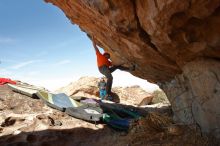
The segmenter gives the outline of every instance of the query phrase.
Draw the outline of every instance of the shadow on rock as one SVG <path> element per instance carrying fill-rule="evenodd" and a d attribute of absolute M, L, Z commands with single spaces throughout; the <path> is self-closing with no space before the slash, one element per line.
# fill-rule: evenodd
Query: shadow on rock
<path fill-rule="evenodd" d="M 112 94 L 112 101 L 116 103 L 120 103 L 120 99 L 118 95 L 119 94 L 113 93 Z"/>
<path fill-rule="evenodd" d="M 85 146 L 89 145 L 91 146 L 96 145 L 94 146 L 111 145 L 115 145 L 115 143 L 119 143 L 117 141 L 119 134 L 118 132 L 114 132 L 113 130 L 108 128 L 109 127 L 104 126 L 104 128 L 100 129 L 95 130 L 97 129 L 82 128 L 84 127 L 69 129 L 49 129 L 41 131 L 27 132 L 22 132 L 16 135 L 10 135 L 4 136 L 0 138 L 0 145 L 3 146 L 18 146 L 16 145 L 23 146 L 31 145 L 44 146 Z"/>

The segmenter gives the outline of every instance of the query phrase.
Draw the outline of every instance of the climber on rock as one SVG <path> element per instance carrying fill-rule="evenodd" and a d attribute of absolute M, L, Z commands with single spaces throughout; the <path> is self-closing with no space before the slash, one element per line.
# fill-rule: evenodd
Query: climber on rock
<path fill-rule="evenodd" d="M 113 81 L 113 77 L 111 73 L 115 71 L 117 69 L 119 69 L 125 71 L 133 71 L 135 70 L 135 66 L 133 64 L 133 66 L 129 68 L 130 67 L 125 67 L 121 65 L 112 65 L 112 63 L 110 59 L 110 54 L 106 52 L 102 54 L 100 52 L 97 46 L 96 45 L 96 41 L 94 37 L 92 37 L 93 45 L 95 49 L 97 58 L 97 63 L 100 74 L 101 73 L 107 78 L 106 93 L 107 91 L 106 98 L 107 99 L 111 98 L 112 94 L 111 90 Z"/>

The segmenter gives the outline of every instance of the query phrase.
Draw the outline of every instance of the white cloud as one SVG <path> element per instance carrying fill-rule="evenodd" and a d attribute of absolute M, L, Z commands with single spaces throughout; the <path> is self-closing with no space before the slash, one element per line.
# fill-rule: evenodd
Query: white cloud
<path fill-rule="evenodd" d="M 54 65 L 62 65 L 71 63 L 71 61 L 69 60 L 62 60 L 58 62 Z"/>
<path fill-rule="evenodd" d="M 41 60 L 31 60 L 23 62 L 22 62 L 15 65 L 10 68 L 13 69 L 19 69 L 23 67 L 27 66 L 34 63 L 41 62 L 43 61 Z"/>

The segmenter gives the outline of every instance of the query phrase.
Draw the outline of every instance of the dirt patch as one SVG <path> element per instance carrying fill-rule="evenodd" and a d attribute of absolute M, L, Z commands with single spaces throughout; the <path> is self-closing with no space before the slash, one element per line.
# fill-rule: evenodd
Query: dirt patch
<path fill-rule="evenodd" d="M 0 100 L 1 105 L 5 105 L 0 112 L 0 146 L 13 145 L 22 145 L 53 146 L 104 146 L 151 146 L 162 145 L 167 146 L 186 145 L 199 146 L 218 145 L 215 140 L 205 136 L 202 136 L 198 128 L 191 126 L 187 126 L 175 124 L 167 113 L 160 115 L 156 113 L 151 113 L 146 117 L 142 119 L 127 132 L 116 131 L 104 124 L 99 124 L 91 123 L 74 118 L 64 113 L 48 107 L 43 104 L 40 99 L 34 99 L 12 92 L 6 85 L 1 87 L 0 88 L 0 96 L 2 100 Z M 16 104 L 6 104 L 12 101 Z"/>

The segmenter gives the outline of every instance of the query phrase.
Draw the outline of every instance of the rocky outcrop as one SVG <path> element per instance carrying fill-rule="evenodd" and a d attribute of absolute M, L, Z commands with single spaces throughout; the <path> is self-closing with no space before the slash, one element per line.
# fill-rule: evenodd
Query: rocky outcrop
<path fill-rule="evenodd" d="M 182 72 L 183 66 L 188 62 L 193 60 L 198 57 L 220 58 L 219 41 L 220 43 L 220 28 L 219 30 L 220 20 L 219 11 L 220 0 L 205 1 L 199 0 L 192 1 L 192 0 L 181 1 L 171 0 L 167 1 L 151 0 L 119 0 L 80 0 L 76 1 L 72 0 L 45 0 L 61 8 L 69 19 L 75 24 L 79 25 L 82 31 L 85 31 L 89 36 L 93 35 L 98 41 L 100 46 L 102 47 L 111 54 L 114 64 L 128 63 L 127 64 L 133 63 L 138 65 L 137 71 L 134 74 L 150 81 L 155 82 L 167 81 L 174 78 L 175 75 Z"/>
<path fill-rule="evenodd" d="M 81 77 L 80 79 L 76 81 L 71 83 L 68 85 L 57 90 L 57 92 L 63 92 L 70 96 L 77 97 L 77 96 L 81 96 L 91 98 L 99 98 L 99 91 L 98 86 L 99 78 L 93 77 Z M 131 105 L 137 105 L 135 106 L 142 105 L 147 105 L 151 103 L 153 99 L 153 96 L 149 93 L 148 93 L 140 87 L 138 86 L 133 86 L 129 87 L 124 87 L 126 88 L 119 87 L 115 87 L 111 90 L 120 98 L 120 103 Z"/>
<path fill-rule="evenodd" d="M 144 105 L 148 105 L 152 103 L 153 98 L 154 98 L 152 94 L 149 93 L 144 90 L 139 86 L 133 86 L 129 87 L 121 88 L 123 87 L 117 87 L 113 88 L 113 92 L 117 94 L 119 97 L 122 103 L 134 105 L 139 106 Z"/>
<path fill-rule="evenodd" d="M 220 119 L 220 98 L 219 100 L 220 94 L 220 63 L 212 60 L 209 61 L 205 60 L 199 60 L 194 62 L 187 64 L 184 68 L 183 74 L 176 76 L 176 78 L 170 82 L 164 83 L 166 84 L 160 87 L 166 92 L 170 100 L 175 116 L 175 120 L 183 122 L 187 124 L 199 124 L 203 132 L 207 133 L 211 133 L 215 135 L 220 138 L 220 127 L 219 123 Z"/>
<path fill-rule="evenodd" d="M 61 88 L 57 90 L 58 94 L 60 92 L 62 92 L 68 95 L 69 96 L 81 96 L 88 97 L 92 98 L 91 97 L 95 98 L 99 96 L 98 84 L 99 80 L 98 78 L 94 77 L 81 77 L 80 79 L 74 82 L 72 82 L 66 86 Z"/>
<path fill-rule="evenodd" d="M 90 36 L 95 36 L 98 42 L 98 45 L 110 53 L 114 64 L 137 64 L 137 70 L 131 74 L 145 79 L 151 82 L 160 84 L 167 94 L 172 103 L 175 114 L 180 116 L 179 121 L 186 123 L 190 123 L 194 121 L 202 128 L 204 132 L 212 132 L 211 128 L 219 133 L 220 123 L 215 120 L 209 121 L 209 116 L 203 112 L 205 107 L 209 106 L 207 111 L 212 111 L 212 118 L 219 119 L 218 109 L 211 105 L 215 99 L 217 104 L 220 99 L 215 97 L 219 95 L 219 89 L 217 83 L 219 83 L 218 69 L 220 56 L 220 0 L 204 1 L 206 0 L 187 0 L 183 1 L 169 0 L 85 0 L 45 0 L 61 8 L 72 23 L 79 25 L 82 31 L 86 32 Z M 177 104 L 181 107 L 195 107 L 190 104 L 192 103 L 198 107 L 191 110 L 187 110 L 182 113 L 175 110 Z M 181 102 L 172 100 L 181 95 Z M 196 72 L 196 76 L 190 73 L 191 71 Z M 204 102 L 204 99 L 209 99 L 208 102 Z M 204 84 L 198 88 L 199 83 Z M 184 89 L 183 86 L 187 88 L 187 93 Z M 184 76 L 184 80 L 178 80 Z M 203 63 L 197 61 L 201 59 Z M 174 87 L 176 89 L 171 91 Z M 192 100 L 197 102 L 190 102 Z"/>

